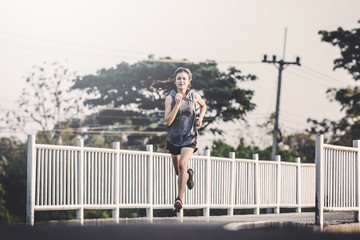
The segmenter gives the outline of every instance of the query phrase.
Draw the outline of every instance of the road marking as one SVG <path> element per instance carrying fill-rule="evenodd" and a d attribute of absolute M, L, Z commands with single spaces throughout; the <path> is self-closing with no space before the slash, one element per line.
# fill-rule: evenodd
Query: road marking
<path fill-rule="evenodd" d="M 257 228 L 266 226 L 267 225 L 271 224 L 271 222 L 269 221 L 259 221 L 255 222 L 240 222 L 230 223 L 223 226 L 224 229 L 230 231 L 237 231 L 243 229 Z"/>

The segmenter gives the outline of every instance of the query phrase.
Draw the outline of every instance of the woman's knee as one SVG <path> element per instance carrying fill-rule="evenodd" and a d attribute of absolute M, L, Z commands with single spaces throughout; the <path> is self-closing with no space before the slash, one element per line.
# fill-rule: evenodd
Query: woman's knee
<path fill-rule="evenodd" d="M 183 173 L 187 171 L 186 170 L 187 167 L 185 162 L 181 162 L 180 160 L 179 164 L 179 168 L 178 166 L 179 173 Z"/>

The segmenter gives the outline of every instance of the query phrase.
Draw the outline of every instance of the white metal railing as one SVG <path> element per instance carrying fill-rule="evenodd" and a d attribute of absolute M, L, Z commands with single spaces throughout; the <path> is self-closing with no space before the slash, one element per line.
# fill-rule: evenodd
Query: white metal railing
<path fill-rule="evenodd" d="M 360 161 L 360 140 L 353 140 L 353 147 L 336 146 L 334 145 L 324 144 L 324 139 L 322 135 L 318 135 L 316 139 L 316 219 L 316 224 L 323 226 L 323 211 L 355 211 L 355 221 L 359 223 L 360 201 Z"/>
<path fill-rule="evenodd" d="M 82 225 L 84 218 L 84 209 L 113 209 L 113 219 L 119 220 L 119 208 L 146 208 L 148 218 L 153 219 L 153 209 L 172 208 L 177 191 L 177 183 L 170 154 L 153 152 L 153 145 L 146 145 L 146 151 L 132 151 L 120 149 L 120 143 L 114 143 L 112 149 L 95 148 L 85 147 L 82 139 L 78 141 L 77 146 L 63 146 L 35 144 L 35 136 L 29 134 L 28 143 L 27 211 L 27 223 L 34 225 L 34 211 L 61 210 L 76 210 L 78 218 Z M 234 209 L 254 209 L 254 214 L 260 214 L 260 208 L 275 208 L 276 213 L 280 213 L 280 208 L 296 208 L 299 213 L 304 207 L 314 207 L 315 191 L 315 164 L 301 164 L 298 158 L 295 163 L 280 162 L 280 156 L 274 161 L 260 161 L 255 153 L 252 159 L 236 159 L 234 153 L 230 153 L 229 158 L 212 157 L 207 149 L 204 156 L 193 156 L 190 161 L 188 167 L 195 170 L 194 180 L 196 185 L 192 191 L 186 191 L 183 200 L 185 208 L 202 209 L 204 216 L 210 216 L 210 209 L 228 209 L 228 215 L 233 215 Z"/>

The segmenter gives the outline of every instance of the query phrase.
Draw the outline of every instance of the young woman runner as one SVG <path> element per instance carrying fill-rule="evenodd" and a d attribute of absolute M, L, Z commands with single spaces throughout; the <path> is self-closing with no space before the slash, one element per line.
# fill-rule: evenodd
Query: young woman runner
<path fill-rule="evenodd" d="M 153 84 L 153 87 L 158 90 L 165 90 L 165 94 L 171 91 L 165 100 L 165 122 L 167 126 L 168 135 L 167 138 L 167 148 L 171 154 L 172 159 L 175 172 L 178 177 L 178 193 L 174 205 L 174 211 L 179 212 L 182 208 L 182 201 L 186 184 L 190 190 L 194 185 L 193 178 L 194 172 L 191 168 L 187 170 L 187 166 L 193 153 L 197 151 L 196 145 L 197 143 L 197 132 L 196 127 L 201 127 L 206 108 L 206 104 L 199 95 L 192 90 L 188 89 L 192 79 L 191 71 L 187 68 L 180 67 L 175 71 L 173 79 Z M 196 104 L 199 104 L 200 108 L 199 116 L 197 118 L 195 112 Z"/>

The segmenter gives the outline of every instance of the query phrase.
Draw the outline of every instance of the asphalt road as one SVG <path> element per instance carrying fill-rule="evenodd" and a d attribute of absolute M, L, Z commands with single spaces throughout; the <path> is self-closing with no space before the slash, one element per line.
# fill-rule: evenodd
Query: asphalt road
<path fill-rule="evenodd" d="M 231 231 L 226 230 L 220 226 L 196 225 L 179 224 L 179 225 L 144 224 L 136 225 L 114 225 L 92 226 L 46 226 L 44 225 L 32 227 L 28 226 L 16 226 L 0 227 L 1 239 L 5 240 L 10 239 L 15 240 L 20 239 L 43 240 L 69 240 L 73 239 L 102 240 L 124 239 L 145 240 L 155 240 L 164 239 L 179 240 L 206 239 L 210 240 L 245 239 L 252 239 L 301 240 L 307 240 L 314 239 L 319 240 L 340 239 L 344 240 L 349 239 L 360 239 L 360 234 L 335 234 L 296 230 L 274 228 Z"/>
<path fill-rule="evenodd" d="M 309 224 L 306 219 L 313 214 L 300 214 L 280 216 L 289 220 L 283 223 L 295 223 L 288 225 L 268 225 L 262 228 L 250 228 L 246 229 L 240 228 L 228 228 L 229 224 L 254 224 L 264 222 L 277 222 L 279 215 L 261 215 L 256 219 L 252 216 L 228 217 L 212 217 L 206 221 L 204 218 L 184 218 L 183 222 L 176 218 L 170 219 L 160 219 L 156 220 L 152 223 L 145 221 L 122 221 L 118 224 L 110 223 L 100 225 L 100 221 L 92 221 L 86 222 L 85 226 L 79 226 L 77 222 L 69 223 L 38 223 L 33 227 L 25 225 L 20 225 L 0 226 L 0 240 L 15 240 L 19 239 L 24 240 L 69 240 L 74 239 L 78 240 L 82 239 L 91 240 L 109 240 L 116 239 L 153 240 L 165 239 L 178 240 L 205 239 L 209 240 L 248 239 L 304 240 L 339 239 L 360 239 L 360 234 L 347 234 L 318 232 L 302 227 L 295 227 Z M 343 219 L 337 218 L 337 221 L 349 221 L 353 215 L 340 215 Z M 332 217 L 331 221 L 335 221 L 335 215 L 327 215 Z M 251 220 L 246 222 L 246 219 Z"/>

